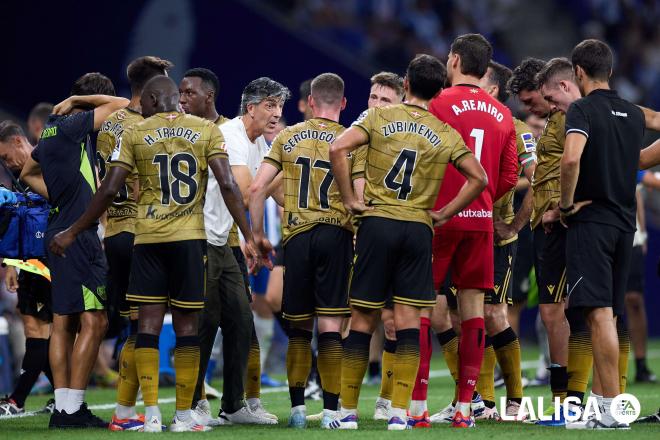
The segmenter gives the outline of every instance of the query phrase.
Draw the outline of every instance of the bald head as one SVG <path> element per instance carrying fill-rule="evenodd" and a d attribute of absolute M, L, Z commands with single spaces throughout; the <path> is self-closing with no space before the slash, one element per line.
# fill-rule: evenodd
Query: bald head
<path fill-rule="evenodd" d="M 166 112 L 177 111 L 178 107 L 179 97 L 178 87 L 172 79 L 166 76 L 161 75 L 153 77 L 144 86 L 141 96 L 142 113 L 145 118 L 160 112 Z"/>

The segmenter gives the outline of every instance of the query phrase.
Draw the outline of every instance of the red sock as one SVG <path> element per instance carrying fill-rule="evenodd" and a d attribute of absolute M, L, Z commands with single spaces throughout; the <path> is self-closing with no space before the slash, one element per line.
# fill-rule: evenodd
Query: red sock
<path fill-rule="evenodd" d="M 428 318 L 422 317 L 420 323 L 420 362 L 412 395 L 412 400 L 427 400 L 428 383 L 431 357 L 432 353 L 432 345 L 430 335 L 430 319 Z"/>
<path fill-rule="evenodd" d="M 459 343 L 459 362 L 458 401 L 464 403 L 471 402 L 472 397 L 479 374 L 484 353 L 485 337 L 485 324 L 483 318 L 479 317 L 461 322 L 461 333 Z"/>

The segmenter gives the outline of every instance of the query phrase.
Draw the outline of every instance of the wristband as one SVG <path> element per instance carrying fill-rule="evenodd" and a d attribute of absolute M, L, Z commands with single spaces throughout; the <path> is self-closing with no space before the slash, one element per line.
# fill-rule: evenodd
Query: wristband
<path fill-rule="evenodd" d="M 569 207 L 563 208 L 560 206 L 559 208 L 560 212 L 566 214 L 566 213 L 570 213 L 574 208 L 574 204 L 571 204 Z"/>

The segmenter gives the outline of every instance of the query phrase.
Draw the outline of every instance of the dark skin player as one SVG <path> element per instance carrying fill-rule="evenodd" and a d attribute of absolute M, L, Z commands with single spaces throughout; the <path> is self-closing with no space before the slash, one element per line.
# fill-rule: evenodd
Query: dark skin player
<path fill-rule="evenodd" d="M 57 234 L 48 245 L 51 252 L 64 256 L 64 252 L 78 234 L 90 227 L 108 208 L 129 174 L 127 170 L 120 167 L 111 167 L 84 214 L 69 228 Z M 215 157 L 209 161 L 208 165 L 216 177 L 226 204 L 235 221 L 246 239 L 246 256 L 251 270 L 262 263 L 255 258 L 258 255 L 244 211 L 241 193 L 233 178 L 228 159 Z M 161 112 L 177 112 L 177 106 L 180 98 L 177 86 L 172 80 L 166 77 L 158 77 L 146 84 L 141 97 L 142 115 L 147 118 Z M 138 332 L 155 335 L 160 334 L 167 304 L 139 305 L 139 323 Z M 171 308 L 174 329 L 177 336 L 197 336 L 198 312 L 185 311 L 177 308 Z"/>

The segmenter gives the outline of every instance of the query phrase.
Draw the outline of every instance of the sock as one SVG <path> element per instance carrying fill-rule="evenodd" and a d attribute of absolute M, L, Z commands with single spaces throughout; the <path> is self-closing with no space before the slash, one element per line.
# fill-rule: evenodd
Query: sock
<path fill-rule="evenodd" d="M 443 352 L 443 356 L 446 362 L 448 368 L 453 379 L 456 384 L 458 383 L 458 337 L 454 329 L 451 328 L 436 335 L 438 341 L 441 346 Z M 458 397 L 458 386 L 456 385 L 455 388 L 454 403 Z"/>
<path fill-rule="evenodd" d="M 396 331 L 397 344 L 396 355 L 394 365 L 392 407 L 400 409 L 407 409 L 410 403 L 412 392 L 420 362 L 420 330 L 415 328 L 411 328 Z"/>
<path fill-rule="evenodd" d="M 312 332 L 310 331 L 298 328 L 291 328 L 289 331 L 289 337 L 286 361 L 287 376 L 289 385 L 289 390 L 292 407 L 304 405 L 304 393 L 307 380 L 311 367 L 311 348 Z"/>
<path fill-rule="evenodd" d="M 426 411 L 428 411 L 427 400 L 417 400 L 413 397 L 411 401 L 409 408 L 410 416 L 416 417 L 423 416 Z"/>
<path fill-rule="evenodd" d="M 371 338 L 371 334 L 350 330 L 349 334 L 345 341 L 343 350 L 344 354 L 342 361 L 341 382 L 342 409 L 352 410 L 356 410 L 362 381 L 364 377 L 368 364 L 369 347 Z"/>
<path fill-rule="evenodd" d="M 584 395 L 587 389 L 589 380 L 593 365 L 593 357 L 591 335 L 581 310 L 570 308 L 566 310 L 566 314 L 570 327 L 570 332 L 568 350 L 568 359 L 567 372 L 568 376 L 567 389 L 567 396 L 578 397 L 582 403 L 584 399 Z"/>
<path fill-rule="evenodd" d="M 380 393 L 379 396 L 384 399 L 391 401 L 393 384 L 393 364 L 395 356 L 396 346 L 396 340 L 390 340 L 385 338 L 383 354 L 382 355 L 382 372 Z"/>
<path fill-rule="evenodd" d="M 115 409 L 115 414 L 117 418 L 122 419 L 130 419 L 137 418 L 137 414 L 134 406 L 125 406 L 117 403 Z"/>
<path fill-rule="evenodd" d="M 412 400 L 417 401 L 426 401 L 427 399 L 430 364 L 432 353 L 431 335 L 430 322 L 429 318 L 422 317 L 420 320 L 420 327 L 419 332 L 420 336 L 419 343 L 419 366 L 416 377 L 412 394 Z M 415 416 L 419 416 L 423 414 L 423 412 L 419 414 L 411 411 L 411 415 Z"/>
<path fill-rule="evenodd" d="M 197 335 L 192 336 L 186 336 L 176 337 L 176 343 L 174 353 L 174 365 L 176 380 L 176 405 L 177 415 L 179 415 L 179 411 L 189 411 L 191 407 L 195 388 L 199 371 L 200 353 L 199 339 Z M 185 421 L 189 419 L 179 417 L 179 420 Z M 181 417 L 186 417 L 182 412 Z"/>
<path fill-rule="evenodd" d="M 371 378 L 377 377 L 380 375 L 381 369 L 380 361 L 370 361 L 368 365 L 368 376 Z"/>
<path fill-rule="evenodd" d="M 552 393 L 553 401 L 556 397 L 560 397 L 560 402 L 563 402 L 567 394 L 568 375 L 567 371 L 567 367 L 556 364 L 552 364 L 548 369 L 550 372 L 550 385 Z"/>
<path fill-rule="evenodd" d="M 139 387 L 139 383 L 137 374 L 135 354 L 135 346 L 136 336 L 131 334 L 126 341 L 119 355 L 119 379 L 117 387 L 117 404 L 128 407 L 134 407 Z"/>
<path fill-rule="evenodd" d="M 459 361 L 458 402 L 464 403 L 471 402 L 475 386 L 478 379 L 480 369 L 483 357 L 484 347 L 485 323 L 483 317 L 478 317 L 466 320 L 461 323 L 461 333 L 459 345 Z"/>
<path fill-rule="evenodd" d="M 260 317 L 255 313 L 253 313 L 253 320 L 256 333 L 260 348 L 260 368 L 263 369 L 271 346 L 274 332 L 274 317 L 266 318 Z"/>
<path fill-rule="evenodd" d="M 323 392 L 323 408 L 329 410 L 336 410 L 338 406 L 338 400 L 341 389 L 341 370 L 343 351 L 341 340 L 341 336 L 339 332 L 325 332 L 318 335 L 318 369 L 321 380 Z"/>
<path fill-rule="evenodd" d="M 638 374 L 647 370 L 648 368 L 646 363 L 646 359 L 647 358 L 644 357 L 640 358 L 636 358 L 635 361 L 636 370 L 636 374 Z"/>
<path fill-rule="evenodd" d="M 619 342 L 619 359 L 618 363 L 619 377 L 620 393 L 625 393 L 627 384 L 628 365 L 629 361 L 630 348 L 630 338 L 627 329 L 623 321 L 620 316 L 617 320 L 617 330 Z"/>
<path fill-rule="evenodd" d="M 489 336 L 485 336 L 485 343 L 484 354 L 478 379 L 476 387 L 476 391 L 481 395 L 484 402 L 490 409 L 494 406 L 495 398 L 494 375 L 496 360 L 496 355 L 492 344 L 492 340 Z"/>
<path fill-rule="evenodd" d="M 158 417 L 158 420 L 162 420 L 162 417 L 158 406 L 154 406 L 145 406 L 145 422 L 150 420 L 154 417 Z"/>
<path fill-rule="evenodd" d="M 58 389 L 54 389 L 55 405 L 55 409 L 58 411 L 63 411 L 66 404 L 67 403 L 69 388 L 60 388 Z"/>
<path fill-rule="evenodd" d="M 261 380 L 261 371 L 260 350 L 259 341 L 257 337 L 256 330 L 253 328 L 250 348 L 248 356 L 247 369 L 247 378 L 245 388 L 246 398 L 250 399 L 253 398 L 260 398 Z"/>
<path fill-rule="evenodd" d="M 175 412 L 176 417 L 178 421 L 184 422 L 188 422 L 192 417 L 192 412 L 190 408 L 186 410 L 181 410 L 177 409 Z"/>
<path fill-rule="evenodd" d="M 136 337 L 135 348 L 135 359 L 136 369 L 145 406 L 157 406 L 158 396 L 159 372 L 159 336 L 145 333 L 138 333 Z"/>
<path fill-rule="evenodd" d="M 85 390 L 69 389 L 67 395 L 66 403 L 63 409 L 67 414 L 73 414 L 79 410 L 84 400 Z"/>
<path fill-rule="evenodd" d="M 523 396 L 520 341 L 512 328 L 508 328 L 493 336 L 492 342 L 496 357 L 501 369 L 507 392 L 507 399 L 515 402 L 520 403 Z"/>
<path fill-rule="evenodd" d="M 600 404 L 602 413 L 601 422 L 606 425 L 610 425 L 617 423 L 612 415 L 611 410 L 611 406 L 613 398 L 605 398 L 603 397 Z"/>
<path fill-rule="evenodd" d="M 15 387 L 13 393 L 9 396 L 16 404 L 19 408 L 23 408 L 26 399 L 44 367 L 48 365 L 48 339 L 36 338 L 27 338 L 25 344 L 25 352 L 21 366 L 22 372 Z"/>

